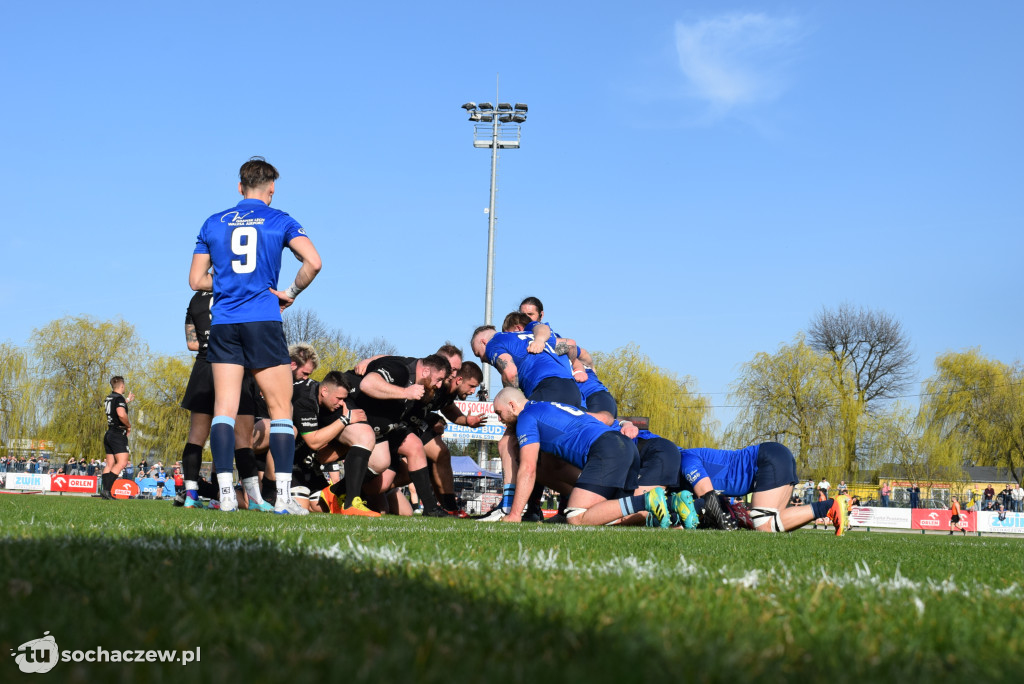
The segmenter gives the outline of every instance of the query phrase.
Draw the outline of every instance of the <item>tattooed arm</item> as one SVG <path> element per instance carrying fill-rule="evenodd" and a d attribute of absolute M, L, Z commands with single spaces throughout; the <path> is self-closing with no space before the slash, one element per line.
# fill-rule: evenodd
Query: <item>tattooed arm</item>
<path fill-rule="evenodd" d="M 188 350 L 195 352 L 199 350 L 199 343 L 195 325 L 190 323 L 185 323 L 185 336 Z"/>
<path fill-rule="evenodd" d="M 503 353 L 494 360 L 493 364 L 499 371 L 501 375 L 504 387 L 513 387 L 518 388 L 518 370 L 510 354 Z"/>

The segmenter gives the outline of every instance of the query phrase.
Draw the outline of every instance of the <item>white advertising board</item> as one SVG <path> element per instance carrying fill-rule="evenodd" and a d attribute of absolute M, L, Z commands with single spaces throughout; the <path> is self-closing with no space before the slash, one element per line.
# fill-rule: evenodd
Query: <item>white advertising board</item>
<path fill-rule="evenodd" d="M 473 428 L 447 423 L 442 439 L 451 440 L 474 440 L 499 441 L 504 434 L 505 428 L 493 410 L 492 402 L 460 401 L 454 402 L 465 416 L 486 414 L 485 424 L 477 428 Z"/>
<path fill-rule="evenodd" d="M 1018 534 L 1024 535 L 1024 513 L 1015 513 L 1007 512 L 1004 520 L 1000 520 L 998 512 L 977 512 L 977 528 L 979 532 L 984 532 Z"/>
<path fill-rule="evenodd" d="M 19 473 L 6 473 L 5 488 L 9 490 L 34 491 L 50 491 L 51 487 L 50 480 L 50 475 Z"/>
<path fill-rule="evenodd" d="M 852 507 L 850 511 L 850 521 L 852 526 L 893 528 L 900 529 L 911 529 L 911 509 L 879 507 Z"/>

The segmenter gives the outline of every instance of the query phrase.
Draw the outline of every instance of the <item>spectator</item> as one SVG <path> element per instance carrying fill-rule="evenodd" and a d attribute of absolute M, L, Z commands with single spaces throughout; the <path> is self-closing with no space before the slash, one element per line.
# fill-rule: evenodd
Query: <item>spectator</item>
<path fill-rule="evenodd" d="M 1013 510 L 1012 493 L 1008 483 L 999 494 L 999 503 L 1008 511 Z"/>
<path fill-rule="evenodd" d="M 830 482 L 824 476 L 819 482 L 817 486 L 818 490 L 823 493 L 826 499 L 828 498 L 828 492 L 831 486 Z"/>
<path fill-rule="evenodd" d="M 164 494 L 164 489 L 166 485 L 166 474 L 161 464 L 156 464 L 155 469 L 157 470 L 156 474 L 157 486 L 156 499 L 162 499 Z"/>
<path fill-rule="evenodd" d="M 810 505 L 814 500 L 814 490 L 815 488 L 813 479 L 809 478 L 804 486 L 803 495 L 803 503 L 806 505 Z"/>
<path fill-rule="evenodd" d="M 848 494 L 848 486 L 845 482 L 845 480 L 841 480 L 838 486 L 838 492 L 840 495 L 844 494 Z"/>
<path fill-rule="evenodd" d="M 1007 516 L 1007 512 L 1001 503 L 998 507 L 998 519 L 1001 521 L 1005 521 Z"/>
<path fill-rule="evenodd" d="M 984 503 L 987 509 L 993 508 L 993 506 L 988 504 L 993 502 L 995 495 L 995 491 L 992 485 L 988 484 L 984 491 Z"/>
<path fill-rule="evenodd" d="M 125 467 L 122 472 L 122 476 L 126 479 L 130 480 L 134 479 L 134 466 L 130 461 Z"/>
<path fill-rule="evenodd" d="M 910 502 L 910 508 L 915 509 L 919 508 L 920 502 L 920 488 L 917 483 L 912 483 L 907 489 Z"/>
<path fill-rule="evenodd" d="M 95 461 L 88 463 L 87 469 L 86 471 L 88 476 L 94 476 L 95 472 Z"/>
<path fill-rule="evenodd" d="M 1019 513 L 1024 511 L 1024 491 L 1019 484 L 1015 483 L 1011 492 L 1011 495 L 1013 506 L 1012 510 Z"/>
<path fill-rule="evenodd" d="M 880 498 L 882 507 L 888 507 L 890 498 L 891 490 L 889 483 L 887 482 L 883 482 L 880 488 Z"/>

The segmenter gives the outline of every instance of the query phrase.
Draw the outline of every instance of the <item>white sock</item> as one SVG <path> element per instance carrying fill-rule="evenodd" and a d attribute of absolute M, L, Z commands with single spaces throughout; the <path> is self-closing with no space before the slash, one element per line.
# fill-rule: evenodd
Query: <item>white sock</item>
<path fill-rule="evenodd" d="M 258 505 L 264 503 L 259 486 L 259 481 L 257 476 L 243 478 L 242 483 L 249 499 L 253 504 Z"/>
<path fill-rule="evenodd" d="M 279 473 L 275 475 L 277 492 L 277 499 L 275 507 L 276 510 L 284 510 L 287 506 L 290 500 L 290 492 L 291 474 L 283 475 Z"/>
<path fill-rule="evenodd" d="M 191 491 L 198 491 L 198 481 L 193 481 L 185 480 L 185 488 L 186 492 Z"/>
<path fill-rule="evenodd" d="M 233 473 L 218 473 L 217 478 L 220 495 L 220 506 L 221 510 L 232 511 L 237 509 L 237 500 L 234 493 L 233 478 Z"/>

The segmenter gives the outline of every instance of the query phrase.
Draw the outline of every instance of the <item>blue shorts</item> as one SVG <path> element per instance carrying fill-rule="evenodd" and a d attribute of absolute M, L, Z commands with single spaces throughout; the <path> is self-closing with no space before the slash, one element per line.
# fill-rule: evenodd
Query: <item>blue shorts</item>
<path fill-rule="evenodd" d="M 574 380 L 567 378 L 549 377 L 540 381 L 536 386 L 528 399 L 534 401 L 556 402 L 582 409 L 585 405 L 578 384 Z"/>
<path fill-rule="evenodd" d="M 678 447 L 670 441 L 661 437 L 638 440 L 638 450 L 640 457 L 640 465 L 638 485 L 643 486 L 662 486 L 670 488 L 677 488 L 680 483 L 680 453 Z"/>
<path fill-rule="evenodd" d="M 278 320 L 229 324 L 211 325 L 207 359 L 212 364 L 218 363 L 238 365 L 251 369 L 260 369 L 290 364 L 290 360 L 282 323 Z"/>
<path fill-rule="evenodd" d="M 788 485 L 792 486 L 797 483 L 795 458 L 787 447 L 777 442 L 767 442 L 759 445 L 756 466 L 757 470 L 751 492 L 767 491 Z"/>
<path fill-rule="evenodd" d="M 588 459 L 576 483 L 576 487 L 592 492 L 607 499 L 612 499 L 631 494 L 636 489 L 640 465 L 640 456 L 632 440 L 617 432 L 607 432 L 594 441 L 588 454 Z"/>
<path fill-rule="evenodd" d="M 586 407 L 589 412 L 596 412 L 605 411 L 611 414 L 615 418 L 617 418 L 617 404 L 610 392 L 603 390 L 594 393 L 585 398 Z"/>

